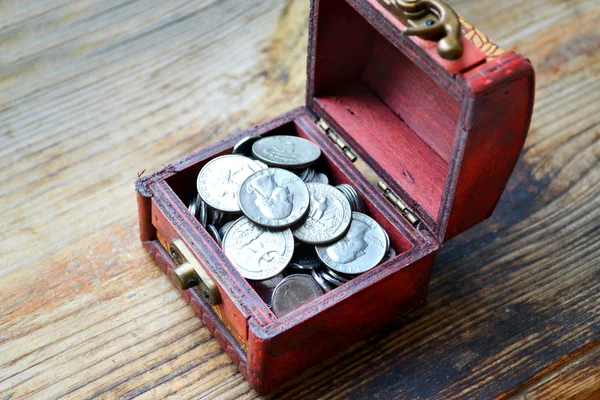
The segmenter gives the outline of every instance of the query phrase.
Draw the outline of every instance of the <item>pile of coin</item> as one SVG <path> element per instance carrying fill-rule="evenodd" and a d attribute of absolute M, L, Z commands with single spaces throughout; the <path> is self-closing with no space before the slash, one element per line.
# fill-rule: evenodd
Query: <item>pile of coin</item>
<path fill-rule="evenodd" d="M 197 179 L 198 194 L 189 201 L 189 210 L 219 245 L 232 263 L 277 316 L 282 316 L 347 282 L 395 255 L 395 251 L 391 248 L 389 236 L 379 224 L 365 213 L 365 207 L 356 189 L 348 183 L 330 187 L 328 176 L 314 169 L 322 151 L 310 141 L 294 136 L 249 136 L 241 140 L 234 146 L 232 154 L 214 158 L 201 169 Z"/>

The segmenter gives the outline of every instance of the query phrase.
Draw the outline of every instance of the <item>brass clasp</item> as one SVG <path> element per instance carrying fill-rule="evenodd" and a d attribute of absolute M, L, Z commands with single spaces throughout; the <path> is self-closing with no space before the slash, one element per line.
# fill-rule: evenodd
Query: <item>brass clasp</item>
<path fill-rule="evenodd" d="M 455 11 L 447 4 L 443 1 L 439 0 L 379 0 L 379 2 L 398 18 L 407 27 L 403 30 L 403 34 L 409 36 L 417 36 L 426 40 L 434 41 L 438 41 L 437 50 L 438 54 L 444 59 L 453 60 L 459 59 L 463 53 L 463 47 L 461 39 L 462 32 L 461 25 L 459 18 Z"/>
<path fill-rule="evenodd" d="M 181 240 L 177 238 L 172 241 L 169 246 L 169 252 L 175 261 L 179 266 L 173 270 L 171 275 L 174 283 L 180 290 L 186 290 L 197 286 L 205 301 L 211 306 L 221 303 L 221 297 L 216 285 L 204 269 L 196 259 L 193 254 Z"/>

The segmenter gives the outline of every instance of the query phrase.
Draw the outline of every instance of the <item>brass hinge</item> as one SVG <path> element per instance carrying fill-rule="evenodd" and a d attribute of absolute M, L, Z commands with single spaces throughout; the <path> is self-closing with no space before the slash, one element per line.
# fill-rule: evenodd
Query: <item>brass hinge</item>
<path fill-rule="evenodd" d="M 401 213 L 410 224 L 417 228 L 418 228 L 421 222 L 414 212 L 393 192 L 385 182 L 379 180 L 378 186 L 382 191 L 387 199 L 397 208 L 401 211 Z M 345 141 L 342 140 L 338 133 L 334 131 L 324 119 L 321 118 L 317 120 L 317 124 L 330 140 L 336 144 L 351 162 L 357 161 L 358 157 Z"/>
<path fill-rule="evenodd" d="M 341 149 L 344 154 L 351 162 L 355 162 L 358 158 L 354 151 L 348 146 L 348 144 L 343 141 L 337 132 L 335 132 L 322 118 L 317 121 L 317 125 L 321 128 L 331 141 L 337 145 Z"/>
<path fill-rule="evenodd" d="M 388 186 L 385 182 L 379 180 L 378 186 L 388 200 L 396 207 L 400 210 L 405 219 L 409 221 L 414 227 L 418 228 L 421 222 L 419 218 L 414 213 Z"/>

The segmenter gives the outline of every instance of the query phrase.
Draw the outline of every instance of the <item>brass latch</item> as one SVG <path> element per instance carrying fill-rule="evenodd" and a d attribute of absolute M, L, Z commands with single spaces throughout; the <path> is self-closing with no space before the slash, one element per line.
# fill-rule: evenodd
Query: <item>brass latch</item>
<path fill-rule="evenodd" d="M 423 39 L 433 41 L 438 41 L 437 50 L 438 54 L 443 58 L 449 60 L 457 60 L 463 55 L 463 46 L 461 38 L 462 30 L 460 19 L 454 10 L 442 0 L 378 0 L 381 4 L 407 27 L 403 30 L 403 35 L 412 36 L 417 36 Z"/>
<path fill-rule="evenodd" d="M 211 306 L 218 305 L 221 301 L 221 297 L 216 285 L 185 244 L 180 239 L 176 238 L 169 244 L 169 252 L 175 261 L 179 266 L 172 271 L 172 280 L 179 289 L 185 290 L 197 287 L 205 301 Z"/>
<path fill-rule="evenodd" d="M 414 227 L 418 228 L 420 224 L 420 220 L 414 213 L 388 186 L 385 182 L 379 180 L 378 186 L 388 200 L 396 207 L 400 210 L 405 219 L 409 221 Z"/>
<path fill-rule="evenodd" d="M 341 149 L 344 154 L 351 162 L 355 162 L 358 158 L 354 151 L 343 141 L 337 132 L 335 132 L 322 118 L 317 121 L 317 125 L 321 128 L 331 141 L 337 145 Z"/>

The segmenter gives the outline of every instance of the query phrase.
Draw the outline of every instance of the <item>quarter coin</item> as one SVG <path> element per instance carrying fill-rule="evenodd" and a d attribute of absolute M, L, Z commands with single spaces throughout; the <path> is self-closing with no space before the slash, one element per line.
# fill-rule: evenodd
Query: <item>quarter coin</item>
<path fill-rule="evenodd" d="M 311 244 L 322 244 L 329 243 L 338 239 L 345 234 L 350 225 L 352 217 L 352 213 L 350 205 L 347 199 L 340 191 L 333 187 L 325 184 L 317 183 L 306 183 L 310 196 L 310 202 L 308 215 L 304 222 L 297 228 L 293 232 L 294 236 L 301 241 Z"/>
<path fill-rule="evenodd" d="M 336 272 L 354 275 L 363 273 L 373 268 L 379 264 L 387 252 L 387 241 L 385 232 L 377 222 L 370 217 L 364 214 L 353 212 L 351 225 L 347 233 L 339 240 L 330 245 L 318 246 L 316 248 L 318 256 L 325 265 Z"/>
<path fill-rule="evenodd" d="M 209 234 L 221 248 L 222 245 L 222 239 L 220 234 L 217 228 L 213 225 L 209 224 L 206 228 Z"/>
<path fill-rule="evenodd" d="M 199 205 L 199 201 L 201 201 L 201 200 L 198 194 L 189 202 L 188 209 L 193 216 L 197 218 L 198 211 Z"/>
<path fill-rule="evenodd" d="M 391 246 L 391 241 L 389 236 L 386 230 L 384 229 L 383 231 L 385 235 L 386 243 L 386 255 Z"/>
<path fill-rule="evenodd" d="M 197 219 L 203 227 L 206 227 L 207 223 L 208 208 L 206 204 L 202 199 L 198 193 L 196 200 L 197 198 L 197 206 L 196 215 Z"/>
<path fill-rule="evenodd" d="M 212 160 L 205 165 L 200 172 L 197 179 L 197 186 L 198 192 L 202 199 L 209 206 L 218 211 L 231 213 L 240 211 L 238 198 L 240 187 L 244 180 L 255 172 L 264 168 L 254 161 L 246 157 L 238 155 L 225 155 Z"/>
<path fill-rule="evenodd" d="M 321 153 L 320 148 L 308 140 L 294 136 L 270 136 L 255 142 L 252 147 L 252 152 L 254 157 L 272 167 L 293 168 L 301 168 L 306 167 L 312 164 L 320 157 Z"/>
<path fill-rule="evenodd" d="M 327 269 L 323 272 L 329 275 L 342 282 L 347 282 L 351 280 L 353 278 L 349 276 L 345 276 L 341 274 L 337 273 L 329 268 L 325 266 L 324 269 Z"/>
<path fill-rule="evenodd" d="M 220 226 L 222 221 L 224 218 L 224 214 L 221 212 L 211 208 L 208 210 L 207 223 L 208 224 L 216 226 Z"/>
<path fill-rule="evenodd" d="M 315 170 L 311 168 L 307 168 L 307 174 L 303 177 L 300 178 L 306 183 L 312 182 L 314 179 L 316 174 Z"/>
<path fill-rule="evenodd" d="M 324 293 L 326 293 L 334 289 L 336 287 L 325 281 L 321 275 L 318 270 L 314 269 L 312 271 L 311 269 L 311 274 L 314 279 L 320 287 Z"/>
<path fill-rule="evenodd" d="M 265 227 L 276 228 L 283 228 L 291 226 L 301 220 L 308 213 L 309 199 L 309 193 L 305 183 L 294 173 L 278 168 L 271 168 L 256 172 L 247 178 L 241 186 L 239 201 L 241 209 L 245 216 L 257 224 Z"/>
<path fill-rule="evenodd" d="M 252 147 L 255 142 L 261 139 L 260 136 L 250 135 L 252 136 L 247 136 L 243 138 L 235 144 L 232 150 L 232 154 L 238 154 L 248 156 L 252 156 Z"/>
<path fill-rule="evenodd" d="M 247 218 L 241 217 L 231 226 L 223 239 L 222 247 L 225 254 L 238 270 L 244 278 L 254 280 L 264 280 L 269 279 L 281 273 L 291 260 L 294 249 L 294 242 L 292 233 L 290 229 L 278 231 L 269 230 L 255 224 Z"/>
<path fill-rule="evenodd" d="M 279 318 L 287 314 L 303 305 L 308 303 L 322 295 L 323 291 L 313 278 L 308 275 L 294 274 L 286 277 L 278 284 L 273 293 L 272 302 L 273 311 Z"/>
<path fill-rule="evenodd" d="M 329 269 L 325 269 L 317 271 L 322 279 L 336 287 L 338 287 L 344 283 L 346 282 L 341 280 L 340 280 L 328 273 Z"/>
<path fill-rule="evenodd" d="M 219 232 L 222 238 L 224 239 L 228 232 L 231 227 L 236 221 L 235 219 L 224 224 L 219 230 Z"/>
<path fill-rule="evenodd" d="M 387 261 L 396 257 L 397 255 L 396 251 L 391 247 L 390 246 L 385 256 L 383 262 Z"/>
<path fill-rule="evenodd" d="M 364 213 L 364 205 L 362 201 L 355 188 L 350 185 L 346 184 L 341 184 L 337 186 L 336 185 L 336 189 L 340 190 L 348 200 L 350 204 L 353 211 L 357 212 Z"/>
<path fill-rule="evenodd" d="M 329 184 L 329 179 L 326 175 L 322 173 L 318 173 L 315 179 L 315 182 L 325 184 Z"/>
<path fill-rule="evenodd" d="M 306 179 L 309 173 L 310 169 L 311 168 L 302 168 L 304 169 L 296 170 L 295 172 L 302 180 L 306 182 Z"/>

